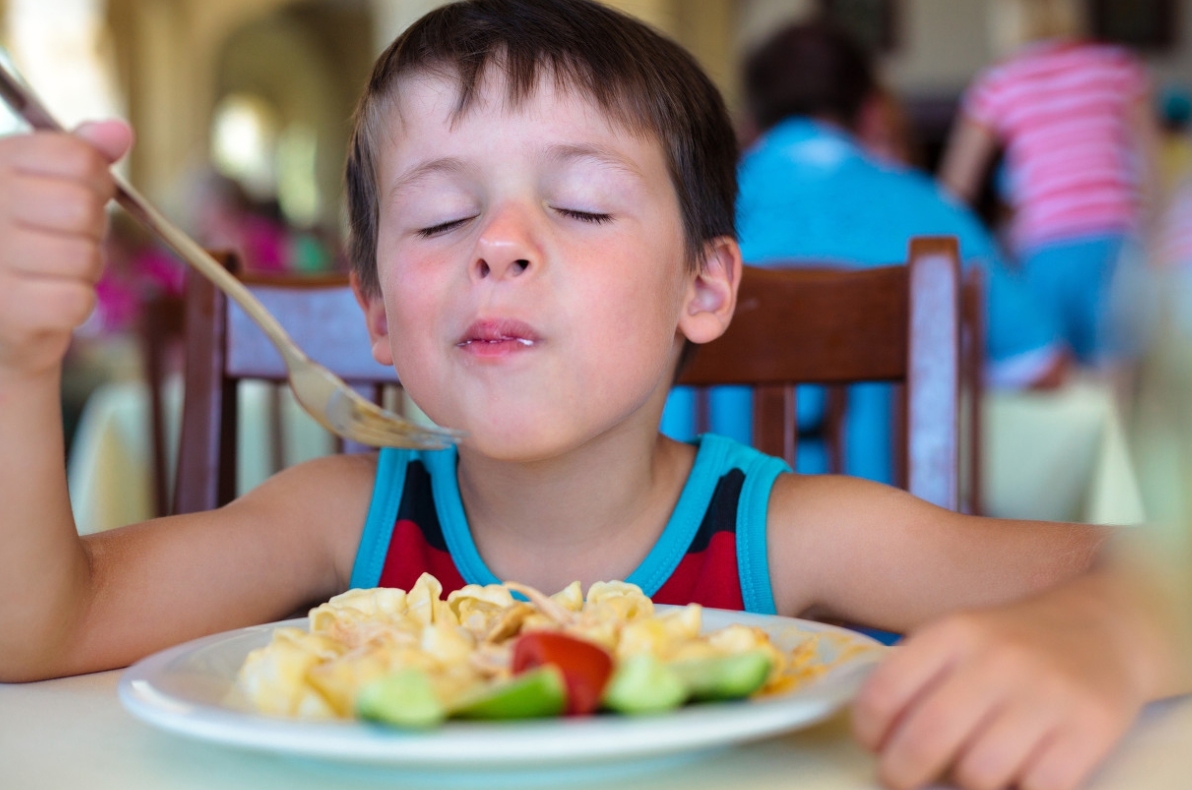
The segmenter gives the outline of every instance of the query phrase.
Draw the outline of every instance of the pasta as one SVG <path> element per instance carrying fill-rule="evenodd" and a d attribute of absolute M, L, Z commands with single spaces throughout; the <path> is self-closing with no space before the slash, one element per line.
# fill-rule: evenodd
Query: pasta
<path fill-rule="evenodd" d="M 309 631 L 291 627 L 276 628 L 270 644 L 249 653 L 237 676 L 236 689 L 253 709 L 263 714 L 312 720 L 356 717 L 362 690 L 395 673 L 415 672 L 447 714 L 513 677 L 513 650 L 520 637 L 537 633 L 557 633 L 599 646 L 611 656 L 614 676 L 631 663 L 645 661 L 663 669 L 701 666 L 698 662 L 748 654 L 765 658 L 754 695 L 786 692 L 820 675 L 826 667 L 816 660 L 818 635 L 809 635 L 791 652 L 780 651 L 761 629 L 737 624 L 702 635 L 702 608 L 695 604 L 659 613 L 638 586 L 622 582 L 594 583 L 585 598 L 577 581 L 551 597 L 521 584 L 467 585 L 443 598 L 440 581 L 424 573 L 409 591 L 383 588 L 350 590 L 309 611 Z"/>

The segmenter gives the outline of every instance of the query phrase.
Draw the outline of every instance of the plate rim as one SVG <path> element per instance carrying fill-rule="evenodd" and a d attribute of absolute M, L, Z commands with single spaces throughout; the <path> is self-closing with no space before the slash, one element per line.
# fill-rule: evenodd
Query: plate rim
<path fill-rule="evenodd" d="M 837 626 L 804 619 L 704 607 L 703 616 L 777 629 L 791 626 L 803 631 L 840 634 L 856 642 L 879 649 L 861 652 L 791 694 L 757 700 L 704 703 L 653 716 L 610 716 L 507 722 L 450 722 L 430 730 L 409 732 L 358 721 L 313 722 L 272 717 L 170 694 L 152 685 L 170 665 L 192 653 L 256 632 L 307 624 L 309 618 L 295 618 L 220 632 L 169 647 L 141 659 L 120 673 L 118 696 L 125 710 L 148 724 L 177 735 L 236 748 L 309 758 L 424 768 L 449 766 L 458 769 L 540 766 L 655 757 L 709 747 L 726 746 L 811 726 L 831 716 L 850 700 L 887 648 L 867 635 Z M 682 608 L 658 604 L 658 610 Z M 525 749 L 528 738 L 535 748 Z"/>

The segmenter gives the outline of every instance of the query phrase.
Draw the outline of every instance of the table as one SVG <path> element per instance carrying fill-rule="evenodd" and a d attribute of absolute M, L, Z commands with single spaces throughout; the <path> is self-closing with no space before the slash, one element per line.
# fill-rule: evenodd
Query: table
<path fill-rule="evenodd" d="M 405 788 L 469 786 L 424 779 L 409 783 L 387 770 L 346 767 L 240 751 L 190 740 L 154 729 L 129 715 L 117 701 L 117 671 L 29 684 L 0 685 L 0 787 L 27 790 L 86 787 L 90 790 L 197 790 L 281 787 L 292 790 L 398 786 Z M 874 759 L 849 737 L 847 716 L 843 714 L 810 729 L 733 748 L 703 758 L 677 762 L 662 769 L 623 775 L 575 786 L 687 790 L 707 788 L 799 788 L 803 790 L 858 790 L 875 788 Z M 1192 698 L 1187 696 L 1152 704 L 1086 790 L 1186 790 L 1192 783 Z M 517 787 L 528 786 L 524 773 Z"/>

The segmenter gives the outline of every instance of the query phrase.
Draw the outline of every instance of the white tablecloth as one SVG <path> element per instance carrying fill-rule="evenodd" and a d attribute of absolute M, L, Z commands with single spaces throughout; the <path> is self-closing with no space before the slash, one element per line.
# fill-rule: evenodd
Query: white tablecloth
<path fill-rule="evenodd" d="M 65 788 L 109 790 L 337 790 L 355 788 L 555 787 L 559 785 L 524 774 L 501 783 L 500 774 L 466 780 L 455 776 L 412 779 L 391 771 L 284 758 L 201 743 L 155 729 L 125 713 L 116 696 L 117 671 L 24 685 L 0 685 L 0 787 L 16 790 L 61 790 Z M 846 716 L 842 715 L 811 729 L 707 754 L 663 769 L 624 774 L 594 774 L 572 786 L 593 790 L 612 787 L 621 790 L 877 790 L 874 759 L 850 738 Z M 1192 784 L 1192 696 L 1151 705 L 1085 790 L 1187 790 Z"/>

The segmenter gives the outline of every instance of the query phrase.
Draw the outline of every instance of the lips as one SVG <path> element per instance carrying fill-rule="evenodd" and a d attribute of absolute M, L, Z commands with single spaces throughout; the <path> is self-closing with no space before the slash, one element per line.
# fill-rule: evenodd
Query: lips
<path fill-rule="evenodd" d="M 471 324 L 456 343 L 457 347 L 474 354 L 485 356 L 501 355 L 531 348 L 542 339 L 527 323 L 510 319 L 484 319 Z"/>

